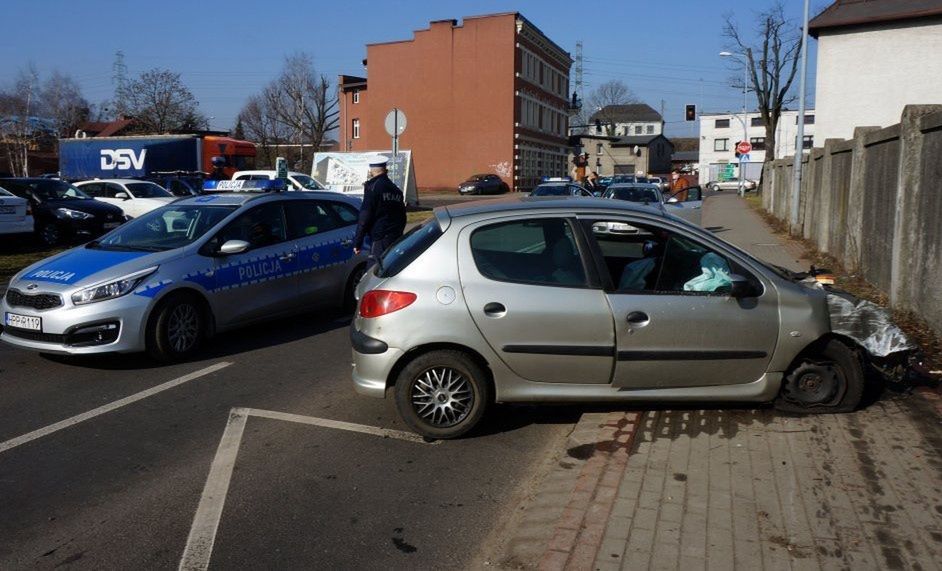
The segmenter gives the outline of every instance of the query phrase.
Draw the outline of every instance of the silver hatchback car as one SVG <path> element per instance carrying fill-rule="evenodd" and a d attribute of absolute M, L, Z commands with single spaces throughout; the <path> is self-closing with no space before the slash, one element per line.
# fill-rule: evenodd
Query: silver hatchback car
<path fill-rule="evenodd" d="M 368 271 L 357 288 L 358 310 L 351 327 L 354 384 L 359 393 L 383 398 L 392 388 L 401 417 L 414 431 L 431 438 L 455 438 L 475 427 L 490 402 L 588 402 L 611 401 L 699 402 L 774 402 L 783 409 L 828 412 L 853 410 L 862 398 L 864 381 L 861 359 L 854 344 L 831 332 L 826 291 L 816 284 L 804 283 L 785 270 L 770 266 L 698 227 L 658 209 L 628 202 L 573 198 L 507 198 L 436 209 L 433 218 L 404 236 Z"/>

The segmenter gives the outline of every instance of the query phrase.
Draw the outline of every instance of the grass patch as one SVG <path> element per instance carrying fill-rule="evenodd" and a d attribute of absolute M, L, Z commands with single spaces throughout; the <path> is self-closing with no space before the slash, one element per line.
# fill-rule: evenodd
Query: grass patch
<path fill-rule="evenodd" d="M 886 294 L 865 280 L 862 276 L 847 269 L 834 256 L 821 252 L 813 241 L 791 234 L 788 225 L 763 209 L 760 196 L 758 201 L 750 201 L 747 197 L 747 202 L 764 220 L 774 233 L 801 245 L 804 251 L 803 256 L 808 259 L 817 267 L 831 270 L 835 278 L 835 286 L 856 296 L 881 306 L 890 310 L 894 321 L 913 342 L 917 344 L 925 355 L 925 365 L 932 370 L 942 369 L 942 337 L 914 312 L 889 307 L 889 301 Z"/>
<path fill-rule="evenodd" d="M 65 248 L 42 249 L 38 247 L 25 247 L 21 248 L 0 250 L 0 281 L 5 282 L 22 269 L 40 260 L 53 255 L 64 250 Z"/>
<path fill-rule="evenodd" d="M 416 210 L 407 212 L 407 224 L 412 224 L 422 222 L 433 216 L 433 210 Z"/>

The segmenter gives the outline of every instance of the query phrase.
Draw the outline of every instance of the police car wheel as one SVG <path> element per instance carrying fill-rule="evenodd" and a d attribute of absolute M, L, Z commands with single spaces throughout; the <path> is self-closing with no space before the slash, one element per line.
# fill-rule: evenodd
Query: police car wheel
<path fill-rule="evenodd" d="M 346 311 L 352 311 L 356 309 L 357 300 L 355 294 L 356 289 L 366 272 L 367 267 L 365 263 L 355 268 L 351 274 L 346 285 L 344 294 L 343 309 Z"/>
<path fill-rule="evenodd" d="M 205 335 L 205 318 L 202 305 L 193 295 L 179 295 L 168 300 L 159 307 L 148 333 L 147 350 L 154 359 L 163 362 L 177 361 L 187 357 L 196 351 Z"/>

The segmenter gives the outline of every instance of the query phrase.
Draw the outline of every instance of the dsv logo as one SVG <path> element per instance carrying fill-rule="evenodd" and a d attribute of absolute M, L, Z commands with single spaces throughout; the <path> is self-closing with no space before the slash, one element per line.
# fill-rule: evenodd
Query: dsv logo
<path fill-rule="evenodd" d="M 141 149 L 138 155 L 131 149 L 116 149 L 112 150 L 104 149 L 100 151 L 101 170 L 128 170 L 133 168 L 140 171 L 143 167 L 147 149 Z"/>

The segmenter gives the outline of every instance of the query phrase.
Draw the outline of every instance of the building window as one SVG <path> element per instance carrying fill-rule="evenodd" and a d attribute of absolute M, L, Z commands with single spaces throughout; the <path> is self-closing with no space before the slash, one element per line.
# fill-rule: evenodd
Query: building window
<path fill-rule="evenodd" d="M 754 127 L 763 126 L 764 126 L 764 123 L 762 117 L 754 117 L 750 119 L 750 125 Z"/>
<path fill-rule="evenodd" d="M 598 155 L 602 155 L 603 153 L 603 146 L 601 143 L 597 143 L 597 153 Z"/>
<path fill-rule="evenodd" d="M 646 133 L 649 134 L 653 134 L 654 132 L 654 125 L 650 125 L 650 124 L 646 126 Z"/>
<path fill-rule="evenodd" d="M 643 130 L 643 126 L 639 125 L 636 125 L 634 128 L 635 134 L 642 134 Z"/>
<path fill-rule="evenodd" d="M 805 115 L 805 119 L 804 124 L 807 125 L 811 125 L 815 124 L 815 115 Z M 798 123 L 798 117 L 796 114 L 795 124 L 797 125 Z"/>
<path fill-rule="evenodd" d="M 765 141 L 765 137 L 754 137 L 750 139 L 753 150 L 758 151 L 762 151 L 766 149 Z"/>
<path fill-rule="evenodd" d="M 809 135 L 807 135 L 803 137 L 803 149 L 812 149 L 813 147 L 813 136 Z"/>
<path fill-rule="evenodd" d="M 354 104 L 358 104 L 360 99 L 359 94 L 360 90 L 355 88 L 352 92 L 352 103 Z"/>
<path fill-rule="evenodd" d="M 715 128 L 719 129 L 722 128 L 729 128 L 730 126 L 730 119 L 716 119 L 715 122 Z"/>
<path fill-rule="evenodd" d="M 723 138 L 721 139 L 715 139 L 714 144 L 714 151 L 729 151 L 728 146 L 729 138 Z"/>
<path fill-rule="evenodd" d="M 352 139 L 360 139 L 360 123 L 359 119 L 352 119 Z"/>

